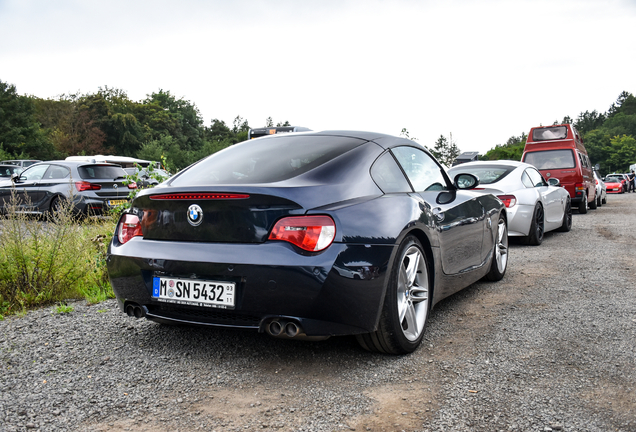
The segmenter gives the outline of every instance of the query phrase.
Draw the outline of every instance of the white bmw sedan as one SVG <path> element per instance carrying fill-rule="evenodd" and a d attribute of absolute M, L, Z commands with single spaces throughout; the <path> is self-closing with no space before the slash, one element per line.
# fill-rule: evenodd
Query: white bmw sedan
<path fill-rule="evenodd" d="M 507 207 L 509 236 L 516 236 L 523 237 L 527 244 L 538 245 L 542 243 L 545 232 L 556 230 L 565 232 L 570 231 L 572 224 L 571 200 L 568 192 L 559 185 L 558 179 L 551 178 L 549 182 L 545 180 L 540 172 L 532 165 L 523 162 L 507 161 L 482 161 L 465 163 L 452 167 L 448 173 L 451 178 L 460 173 L 469 173 L 478 177 L 480 182 L 477 188 L 497 196 Z"/>

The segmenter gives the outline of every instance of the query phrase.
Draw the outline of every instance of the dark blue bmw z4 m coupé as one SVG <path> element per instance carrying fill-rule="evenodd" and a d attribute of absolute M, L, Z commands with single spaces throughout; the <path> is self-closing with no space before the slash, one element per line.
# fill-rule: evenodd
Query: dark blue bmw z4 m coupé
<path fill-rule="evenodd" d="M 108 273 L 120 307 L 127 314 L 160 322 L 254 329 L 277 337 L 315 339 L 354 334 L 364 349 L 391 354 L 411 353 L 420 345 L 432 305 L 481 279 L 501 280 L 507 268 L 508 239 L 505 206 L 495 196 L 471 190 L 480 183 L 474 175 L 459 173 L 453 180 L 425 148 L 412 140 L 376 133 L 344 131 L 328 131 L 275 135 L 239 143 L 199 161 L 153 189 L 142 190 L 121 218 L 108 252 Z"/>

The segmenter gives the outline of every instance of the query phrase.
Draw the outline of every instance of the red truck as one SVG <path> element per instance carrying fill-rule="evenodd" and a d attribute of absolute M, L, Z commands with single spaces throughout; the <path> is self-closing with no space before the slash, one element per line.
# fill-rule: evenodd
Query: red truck
<path fill-rule="evenodd" d="M 587 213 L 588 208 L 597 209 L 596 190 L 593 168 L 584 145 L 582 138 L 576 129 L 570 124 L 562 124 L 544 127 L 535 127 L 530 130 L 524 149 L 522 161 L 534 165 L 546 179 L 555 178 L 559 179 L 560 183 L 570 194 L 573 208 L 578 206 L 579 213 Z"/>

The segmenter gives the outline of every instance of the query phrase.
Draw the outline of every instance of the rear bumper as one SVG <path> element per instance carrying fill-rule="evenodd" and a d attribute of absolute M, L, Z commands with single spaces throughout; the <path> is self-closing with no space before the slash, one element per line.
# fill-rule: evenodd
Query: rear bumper
<path fill-rule="evenodd" d="M 279 318 L 290 319 L 300 324 L 307 336 L 324 336 L 366 333 L 374 330 L 382 307 L 389 262 L 394 249 L 392 245 L 333 244 L 321 254 L 301 255 L 289 244 L 282 242 L 268 242 L 261 244 L 225 244 L 152 241 L 138 237 L 121 246 L 116 240 L 110 245 L 107 258 L 110 280 L 122 312 L 129 303 L 147 308 L 146 317 L 150 320 L 212 326 L 257 329 L 262 332 L 270 322 Z M 227 309 L 170 303 L 152 297 L 152 283 L 155 276 L 165 276 L 234 282 L 236 288 L 235 307 Z"/>
<path fill-rule="evenodd" d="M 116 197 L 110 198 L 97 198 L 81 196 L 80 198 L 74 202 L 74 207 L 75 211 L 79 214 L 90 215 L 95 215 L 104 214 L 111 210 L 115 205 L 112 206 L 108 204 L 111 200 L 124 201 L 128 201 L 127 197 L 125 198 Z"/>
<path fill-rule="evenodd" d="M 530 231 L 530 227 L 532 223 L 532 219 L 534 214 L 534 206 L 518 204 L 513 207 L 508 209 L 507 208 L 508 226 L 508 230 L 509 236 L 528 236 Z"/>

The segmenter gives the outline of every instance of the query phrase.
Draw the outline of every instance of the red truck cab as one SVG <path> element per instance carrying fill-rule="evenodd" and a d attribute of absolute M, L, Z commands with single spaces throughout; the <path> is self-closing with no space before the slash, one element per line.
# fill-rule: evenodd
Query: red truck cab
<path fill-rule="evenodd" d="M 561 185 L 569 192 L 573 207 L 578 207 L 579 213 L 587 213 L 588 206 L 591 210 L 597 207 L 595 182 L 592 165 L 589 158 L 581 137 L 577 130 L 570 123 L 545 127 L 535 127 L 530 130 L 524 149 L 522 161 L 534 165 L 546 179 L 555 178 L 559 179 Z"/>

